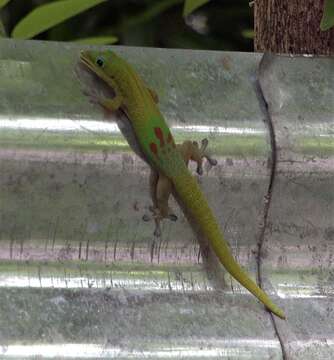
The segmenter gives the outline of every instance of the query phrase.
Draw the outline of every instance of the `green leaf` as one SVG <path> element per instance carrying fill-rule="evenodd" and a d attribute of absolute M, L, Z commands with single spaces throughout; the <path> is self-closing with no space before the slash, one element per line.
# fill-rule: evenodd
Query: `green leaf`
<path fill-rule="evenodd" d="M 209 2 L 211 0 L 185 0 L 185 2 L 183 12 L 183 16 L 187 16 L 199 7 Z"/>
<path fill-rule="evenodd" d="M 88 45 L 98 45 L 113 44 L 117 42 L 118 40 L 118 38 L 114 36 L 99 36 L 95 37 L 91 37 L 79 39 L 74 40 L 75 42 Z"/>
<path fill-rule="evenodd" d="M 252 29 L 246 29 L 242 31 L 242 36 L 247 39 L 254 39 L 254 30 Z"/>
<path fill-rule="evenodd" d="M 12 32 L 11 36 L 14 38 L 26 39 L 31 38 L 42 32 L 80 13 L 107 0 L 60 0 L 58 1 L 39 6 L 32 11 L 16 25 Z"/>
<path fill-rule="evenodd" d="M 334 1 L 332 0 L 325 0 L 324 6 L 324 10 L 322 19 L 320 25 L 320 29 L 323 31 L 329 30 L 330 28 L 334 26 Z"/>
<path fill-rule="evenodd" d="M 177 4 L 181 3 L 185 0 L 161 0 L 156 2 L 152 2 L 152 5 L 145 10 L 140 12 L 133 16 L 130 15 L 123 20 L 121 24 L 117 30 L 119 31 L 123 31 L 130 27 L 135 26 L 147 22 L 156 16 L 174 6 Z"/>
<path fill-rule="evenodd" d="M 12 0 L 0 0 L 0 8 L 5 7 L 3 6 L 7 5 L 8 2 Z"/>

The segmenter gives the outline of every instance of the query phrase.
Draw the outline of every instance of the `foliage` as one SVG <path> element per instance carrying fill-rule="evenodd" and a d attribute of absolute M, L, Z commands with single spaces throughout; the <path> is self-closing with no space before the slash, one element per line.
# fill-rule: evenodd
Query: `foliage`
<path fill-rule="evenodd" d="M 111 44 L 116 42 L 126 45 L 130 45 L 202 49 L 214 49 L 252 51 L 252 40 L 254 36 L 252 18 L 252 11 L 248 6 L 248 0 L 153 0 L 16 0 L 0 0 L 0 8 L 3 7 L 2 16 L 7 30 L 13 38 L 32 38 L 62 41 L 77 41 L 88 44 Z M 334 0 L 325 0 L 323 16 L 320 27 L 323 32 L 334 26 Z M 4 36 L 1 30 L 0 36 Z"/>
<path fill-rule="evenodd" d="M 190 14 L 195 10 L 201 6 L 209 2 L 209 0 L 185 0 L 184 6 L 183 15 L 186 16 Z"/>
<path fill-rule="evenodd" d="M 252 51 L 252 40 L 249 36 L 252 32 L 252 11 L 243 0 L 226 0 L 222 1 L 208 0 L 110 0 L 14 0 L 8 1 L 0 0 L 0 6 L 5 6 L 1 13 L 7 32 L 14 38 L 28 38 L 63 41 L 78 41 L 91 44 L 109 44 L 117 42 L 126 45 L 203 49 L 215 49 Z"/>
<path fill-rule="evenodd" d="M 0 0 L 0 8 L 5 6 L 10 0 Z"/>
<path fill-rule="evenodd" d="M 334 26 L 334 1 L 332 0 L 325 0 L 324 7 L 324 11 L 320 26 L 321 30 L 324 31 L 328 30 L 332 27 Z"/>
<path fill-rule="evenodd" d="M 86 10 L 99 4 L 106 0 L 61 0 L 42 5 L 33 10 L 17 24 L 11 34 L 13 38 L 19 38 L 24 39 L 31 38 L 44 31 L 76 15 Z"/>

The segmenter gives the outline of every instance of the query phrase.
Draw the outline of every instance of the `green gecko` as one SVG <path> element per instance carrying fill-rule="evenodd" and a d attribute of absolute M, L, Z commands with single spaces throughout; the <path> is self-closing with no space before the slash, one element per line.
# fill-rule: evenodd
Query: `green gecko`
<path fill-rule="evenodd" d="M 99 78 L 103 80 L 114 92 L 115 96 L 111 98 L 97 98 L 93 99 L 108 110 L 114 111 L 121 110 L 126 116 L 129 121 L 141 154 L 153 170 L 153 172 L 165 176 L 170 182 L 177 197 L 187 209 L 191 216 L 197 223 L 201 232 L 208 240 L 214 252 L 222 264 L 231 275 L 261 301 L 267 309 L 279 317 L 285 319 L 284 312 L 272 302 L 270 298 L 247 274 L 234 259 L 224 238 L 217 221 L 209 205 L 196 180 L 191 174 L 180 152 L 177 148 L 175 142 L 167 124 L 157 105 L 158 98 L 155 92 L 147 87 L 144 81 L 126 61 L 111 51 L 81 51 L 81 62 Z"/>

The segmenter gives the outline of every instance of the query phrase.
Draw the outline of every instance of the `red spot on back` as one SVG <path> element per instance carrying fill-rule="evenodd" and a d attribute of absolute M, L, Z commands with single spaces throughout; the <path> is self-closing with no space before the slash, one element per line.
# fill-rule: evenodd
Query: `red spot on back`
<path fill-rule="evenodd" d="M 161 129 L 162 128 L 157 127 L 153 129 L 155 130 L 154 131 L 156 136 L 159 140 L 160 142 L 160 146 L 163 147 L 164 145 L 164 138 L 163 133 Z"/>
<path fill-rule="evenodd" d="M 157 155 L 158 151 L 157 146 L 155 143 L 150 143 L 150 149 L 153 154 Z"/>

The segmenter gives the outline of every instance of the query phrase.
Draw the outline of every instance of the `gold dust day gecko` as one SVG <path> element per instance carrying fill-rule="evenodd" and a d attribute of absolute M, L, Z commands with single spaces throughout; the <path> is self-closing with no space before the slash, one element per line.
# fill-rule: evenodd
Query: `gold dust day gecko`
<path fill-rule="evenodd" d="M 285 319 L 284 313 L 270 298 L 249 276 L 234 259 L 224 238 L 217 221 L 205 197 L 200 188 L 196 179 L 192 176 L 182 155 L 175 143 L 169 128 L 157 104 L 158 98 L 154 91 L 147 87 L 144 81 L 136 72 L 129 63 L 112 51 L 82 51 L 80 57 L 83 64 L 111 87 L 116 96 L 109 98 L 95 98 L 96 102 L 111 111 L 121 110 L 126 116 L 129 121 L 137 143 L 141 153 L 152 170 L 153 174 L 162 175 L 172 184 L 173 190 L 178 198 L 187 209 L 194 220 L 199 226 L 201 232 L 208 240 L 214 252 L 228 272 L 263 303 L 267 309 L 279 317 Z M 161 214 L 161 217 L 168 217 L 173 214 L 167 212 L 166 214 Z M 153 188 L 157 184 L 153 182 Z M 161 210 L 158 205 L 157 211 Z M 154 205 L 158 203 L 153 201 Z"/>

